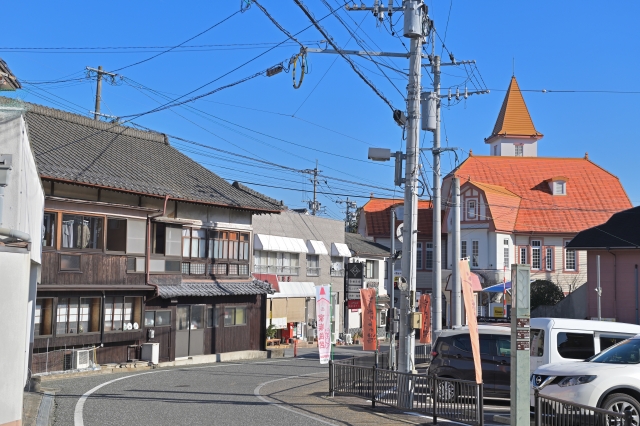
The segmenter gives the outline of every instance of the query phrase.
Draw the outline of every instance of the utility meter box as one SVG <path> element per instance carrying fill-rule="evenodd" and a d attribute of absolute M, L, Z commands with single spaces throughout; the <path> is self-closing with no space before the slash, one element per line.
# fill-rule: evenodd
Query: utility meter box
<path fill-rule="evenodd" d="M 410 324 L 412 329 L 421 329 L 422 323 L 422 313 L 420 312 L 412 312 L 410 315 Z"/>

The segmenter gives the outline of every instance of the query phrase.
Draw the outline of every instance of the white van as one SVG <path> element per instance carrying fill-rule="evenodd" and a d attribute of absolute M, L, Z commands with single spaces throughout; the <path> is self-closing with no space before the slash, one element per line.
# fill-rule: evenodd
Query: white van
<path fill-rule="evenodd" d="M 530 323 L 530 369 L 531 373 L 544 364 L 580 361 L 588 358 L 614 344 L 640 333 L 640 325 L 602 321 L 555 318 L 531 318 Z"/>

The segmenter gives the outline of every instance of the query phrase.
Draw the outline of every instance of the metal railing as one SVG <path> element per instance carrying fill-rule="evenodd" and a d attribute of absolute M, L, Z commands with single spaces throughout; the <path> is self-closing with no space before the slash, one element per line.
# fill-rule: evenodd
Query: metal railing
<path fill-rule="evenodd" d="M 336 363 L 369 367 L 376 365 L 376 353 L 367 353 L 369 354 L 333 361 Z M 431 360 L 431 344 L 427 344 L 423 345 L 415 345 L 415 352 L 414 361 L 416 366 L 429 363 Z M 378 352 L 377 368 L 382 369 L 389 369 L 389 352 Z M 397 360 L 398 349 L 396 346 L 396 362 Z"/>
<path fill-rule="evenodd" d="M 483 386 L 474 382 L 441 378 L 419 374 L 405 373 L 368 366 L 361 366 L 371 361 L 370 357 L 359 357 L 330 363 L 329 383 L 330 393 L 339 392 L 363 398 L 370 399 L 373 407 L 380 403 L 403 410 L 411 411 L 433 417 L 433 424 L 437 424 L 438 417 L 469 425 L 484 425 L 483 414 Z M 357 358 L 368 358 L 362 360 Z"/>
<path fill-rule="evenodd" d="M 620 412 L 616 412 L 580 404 L 539 394 L 539 390 L 535 390 L 534 398 L 535 410 L 535 426 L 630 426 L 635 425 L 631 411 Z"/>
<path fill-rule="evenodd" d="M 320 276 L 321 267 L 307 267 L 307 276 Z"/>

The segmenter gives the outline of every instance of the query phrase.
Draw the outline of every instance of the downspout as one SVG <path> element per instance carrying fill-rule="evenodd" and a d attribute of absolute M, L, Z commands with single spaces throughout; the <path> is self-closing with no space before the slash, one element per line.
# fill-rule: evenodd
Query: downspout
<path fill-rule="evenodd" d="M 159 296 L 159 289 L 158 285 L 150 282 L 150 263 L 151 241 L 151 219 L 157 217 L 166 215 L 167 203 L 169 199 L 169 194 L 166 194 L 163 206 L 163 210 L 162 213 L 158 212 L 159 213 L 149 214 L 147 218 L 147 245 L 145 267 L 145 273 L 146 277 L 145 281 L 147 285 L 153 286 L 155 290 L 155 295 L 145 301 L 147 302 Z"/>
<path fill-rule="evenodd" d="M 102 302 L 101 310 L 104 317 L 105 307 L 105 291 L 102 291 L 102 298 L 101 302 Z M 100 326 L 101 331 L 100 336 L 100 347 L 103 347 L 104 335 L 104 326 L 102 326 L 101 328 Z"/>
<path fill-rule="evenodd" d="M 29 234 L 18 230 L 8 228 L 0 227 L 0 235 L 13 238 L 16 238 L 28 243 L 31 243 L 31 238 Z M 2 219 L 1 210 L 0 212 L 0 220 Z"/>
<path fill-rule="evenodd" d="M 609 248 L 607 248 L 607 250 L 610 254 L 614 256 L 614 318 L 618 319 L 617 318 L 617 256 L 615 253 L 611 252 Z"/>
<path fill-rule="evenodd" d="M 638 277 L 638 266 L 636 263 L 635 268 L 635 294 L 636 320 L 636 324 L 640 325 L 639 304 L 639 299 L 638 301 L 639 296 Z"/>

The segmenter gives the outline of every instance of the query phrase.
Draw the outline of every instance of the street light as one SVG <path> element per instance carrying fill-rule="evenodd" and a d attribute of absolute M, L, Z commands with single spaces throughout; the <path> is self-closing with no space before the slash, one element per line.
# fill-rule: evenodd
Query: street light
<path fill-rule="evenodd" d="M 405 178 L 402 177 L 402 161 L 406 159 L 406 155 L 399 151 L 392 153 L 390 149 L 384 148 L 369 148 L 368 153 L 368 159 L 381 162 L 388 161 L 393 157 L 395 158 L 395 165 L 394 184 L 397 186 L 401 186 L 405 182 Z"/>

